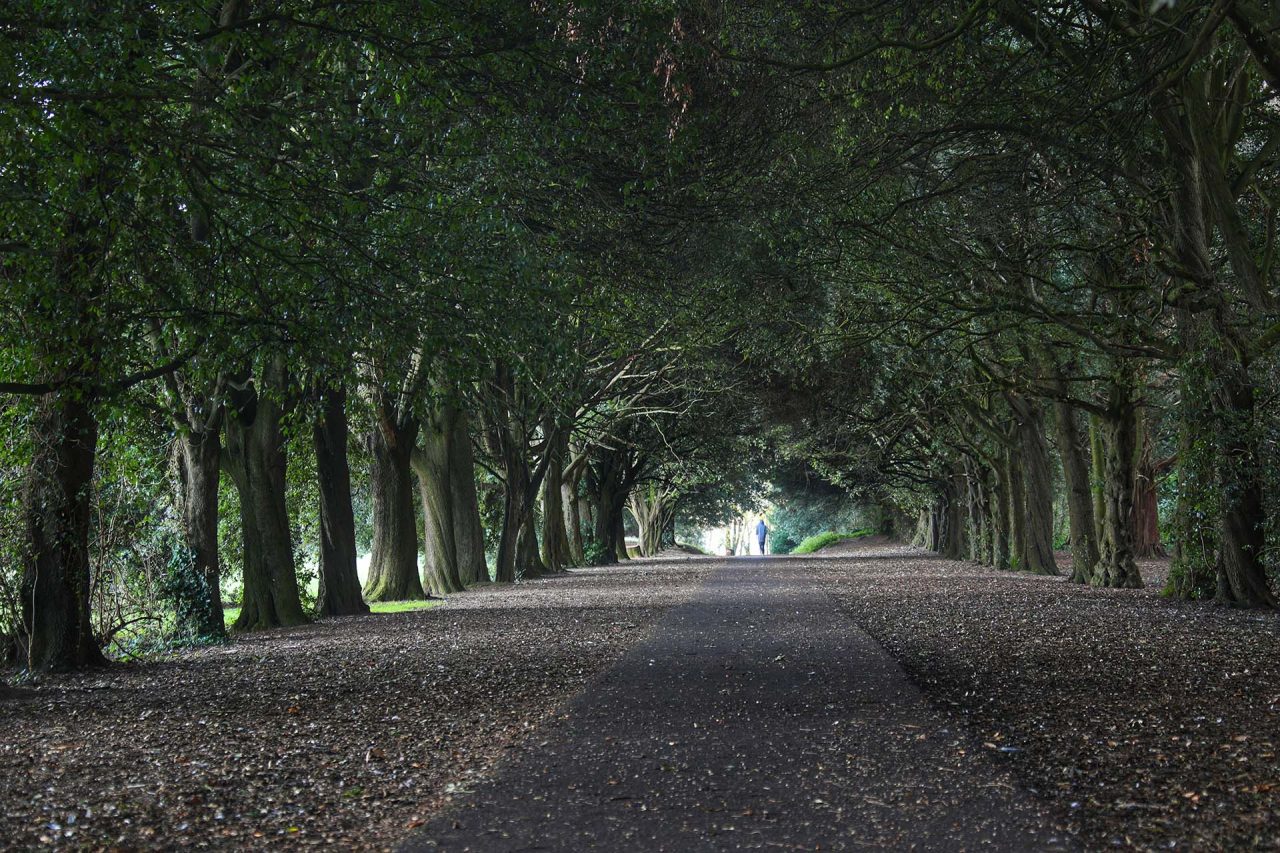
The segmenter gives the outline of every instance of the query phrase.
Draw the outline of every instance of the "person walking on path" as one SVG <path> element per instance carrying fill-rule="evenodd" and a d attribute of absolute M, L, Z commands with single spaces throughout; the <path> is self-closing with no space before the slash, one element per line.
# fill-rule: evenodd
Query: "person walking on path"
<path fill-rule="evenodd" d="M 766 541 L 768 536 L 769 530 L 763 518 L 760 518 L 756 527 L 756 532 L 758 540 L 760 552 L 762 556 L 766 554 Z"/>

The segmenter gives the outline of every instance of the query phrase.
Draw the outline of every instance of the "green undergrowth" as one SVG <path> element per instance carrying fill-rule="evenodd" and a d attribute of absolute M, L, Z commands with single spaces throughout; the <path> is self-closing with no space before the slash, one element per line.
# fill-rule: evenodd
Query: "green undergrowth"
<path fill-rule="evenodd" d="M 408 612 L 429 609 L 437 606 L 444 602 L 438 599 L 431 600 L 415 600 L 380 602 L 374 602 L 369 605 L 372 613 L 395 613 Z M 224 621 L 228 629 L 232 628 L 241 611 L 239 607 L 224 608 Z"/>
<path fill-rule="evenodd" d="M 810 554 L 837 543 L 854 540 L 873 534 L 872 529 L 861 529 L 852 532 L 842 533 L 828 531 L 806 538 L 789 553 L 797 555 Z"/>

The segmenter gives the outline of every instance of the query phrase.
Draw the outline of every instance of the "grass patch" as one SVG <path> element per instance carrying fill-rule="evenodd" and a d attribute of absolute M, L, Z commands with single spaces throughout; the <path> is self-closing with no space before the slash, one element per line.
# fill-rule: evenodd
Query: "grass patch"
<path fill-rule="evenodd" d="M 796 555 L 810 554 L 836 543 L 858 539 L 873 534 L 871 529 L 862 529 L 848 533 L 839 533 L 832 531 L 828 531 L 806 538 L 789 553 Z"/>
<path fill-rule="evenodd" d="M 418 600 L 379 602 L 370 603 L 370 609 L 372 613 L 398 613 L 430 609 L 444 603 L 438 600 Z M 224 611 L 224 622 L 229 630 L 241 612 L 241 607 L 226 607 Z"/>

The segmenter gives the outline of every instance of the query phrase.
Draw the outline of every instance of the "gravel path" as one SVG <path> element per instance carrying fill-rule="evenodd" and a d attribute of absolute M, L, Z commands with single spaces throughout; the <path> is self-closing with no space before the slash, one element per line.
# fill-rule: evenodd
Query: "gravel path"
<path fill-rule="evenodd" d="M 948 849 L 1046 850 L 1064 847 L 1051 821 L 999 765 L 929 705 L 893 660 L 841 612 L 800 560 L 728 560 L 690 601 L 668 612 L 649 638 L 634 648 L 569 706 L 568 713 L 475 790 L 407 841 L 403 850 L 497 851 L 540 850 Z"/>

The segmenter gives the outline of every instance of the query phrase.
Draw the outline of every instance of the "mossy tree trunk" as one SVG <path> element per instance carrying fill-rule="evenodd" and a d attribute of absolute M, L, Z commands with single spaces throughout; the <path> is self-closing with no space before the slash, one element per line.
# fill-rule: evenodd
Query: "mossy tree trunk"
<path fill-rule="evenodd" d="M 417 476 L 424 518 L 424 585 L 431 594 L 444 595 L 460 591 L 465 588 L 460 569 L 459 527 L 455 515 L 464 508 L 453 506 L 455 498 L 452 443 L 456 438 L 456 410 L 452 405 L 441 403 L 433 410 L 426 420 L 422 431 L 424 443 L 412 453 L 412 467 Z"/>
<path fill-rule="evenodd" d="M 1158 92 L 1152 107 L 1177 178 L 1169 214 L 1179 263 L 1194 286 L 1194 299 L 1180 306 L 1188 315 L 1182 323 L 1185 357 L 1202 362 L 1213 424 L 1220 507 L 1217 601 L 1243 607 L 1275 607 L 1277 603 L 1269 589 L 1263 557 L 1265 513 L 1254 391 L 1249 372 L 1250 347 L 1240 345 L 1236 304 L 1242 303 L 1252 312 L 1273 312 L 1274 297 L 1268 276 L 1260 266 L 1233 182 L 1225 166 L 1231 154 L 1217 114 L 1226 92 L 1205 68 L 1181 76 L 1177 86 Z M 1232 271 L 1231 283 L 1222 282 L 1208 242 L 1216 230 Z M 1235 14 L 1232 21 L 1252 33 L 1248 8 Z"/>
<path fill-rule="evenodd" d="M 1255 410 L 1255 391 L 1246 370 L 1237 360 L 1225 356 L 1219 359 L 1219 368 L 1211 397 L 1216 407 L 1218 488 L 1221 496 L 1220 532 L 1221 550 L 1216 601 L 1234 606 L 1275 608 L 1278 602 L 1270 590 L 1264 561 L 1266 512 L 1263 499 L 1262 470 Z"/>
<path fill-rule="evenodd" d="M 1090 482 L 1095 530 L 1095 541 L 1101 542 L 1105 509 L 1105 504 L 1103 484 L 1105 479 L 1105 449 L 1103 445 L 1103 430 L 1100 416 L 1095 413 L 1090 413 L 1088 421 L 1090 446 Z"/>
<path fill-rule="evenodd" d="M 419 429 L 419 423 L 403 404 L 398 405 L 375 389 L 375 427 L 367 438 L 371 460 L 371 487 L 373 510 L 373 537 L 371 557 L 364 593 L 368 601 L 420 600 L 425 597 L 418 571 L 418 545 L 411 460 Z"/>
<path fill-rule="evenodd" d="M 1220 498 L 1216 489 L 1216 442 L 1213 436 L 1213 423 L 1206 384 L 1206 368 L 1200 357 L 1192 356 L 1185 359 L 1179 370 L 1181 404 L 1178 410 L 1177 476 L 1178 484 L 1173 520 L 1174 550 L 1166 592 L 1184 599 L 1206 599 L 1216 595 L 1220 538 Z M 1179 330 L 1185 341 L 1195 333 L 1194 322 L 1186 311 L 1179 313 Z"/>
<path fill-rule="evenodd" d="M 243 631 L 301 624 L 307 621 L 300 601 L 286 500 L 287 455 L 282 425 L 287 397 L 287 372 L 283 356 L 268 356 L 256 388 L 252 380 L 232 384 L 228 397 L 224 465 L 239 493 L 244 546 L 243 599 L 241 611 L 234 628 Z"/>
<path fill-rule="evenodd" d="M 1137 415 L 1130 377 L 1123 377 L 1111 383 L 1106 415 L 1100 421 L 1104 451 L 1103 494 L 1104 500 L 1103 535 L 1100 541 L 1100 556 L 1092 574 L 1091 583 L 1103 587 L 1140 588 L 1143 584 L 1135 560 L 1132 519 L 1135 469 L 1136 465 Z"/>
<path fill-rule="evenodd" d="M 623 534 L 623 513 L 627 497 L 626 470 L 623 451 L 611 448 L 602 448 L 593 451 L 593 461 L 586 475 L 589 496 L 592 506 L 594 558 L 602 564 L 611 564 L 626 558 Z"/>
<path fill-rule="evenodd" d="M 182 568 L 190 577 L 174 586 L 179 598 L 177 606 L 178 629 L 182 633 L 204 639 L 221 640 L 226 634 L 221 595 L 221 579 L 218 540 L 218 502 L 222 449 L 220 435 L 222 406 L 217 404 L 213 418 L 180 432 L 175 443 L 176 500 L 184 544 L 190 563 Z"/>
<path fill-rule="evenodd" d="M 1058 448 L 1062 466 L 1068 509 L 1072 558 L 1072 570 L 1070 581 L 1074 583 L 1088 583 L 1099 558 L 1096 523 L 1094 517 L 1093 491 L 1090 482 L 1090 468 L 1080 424 L 1080 415 L 1074 407 L 1064 402 L 1056 402 L 1054 406 Z"/>

